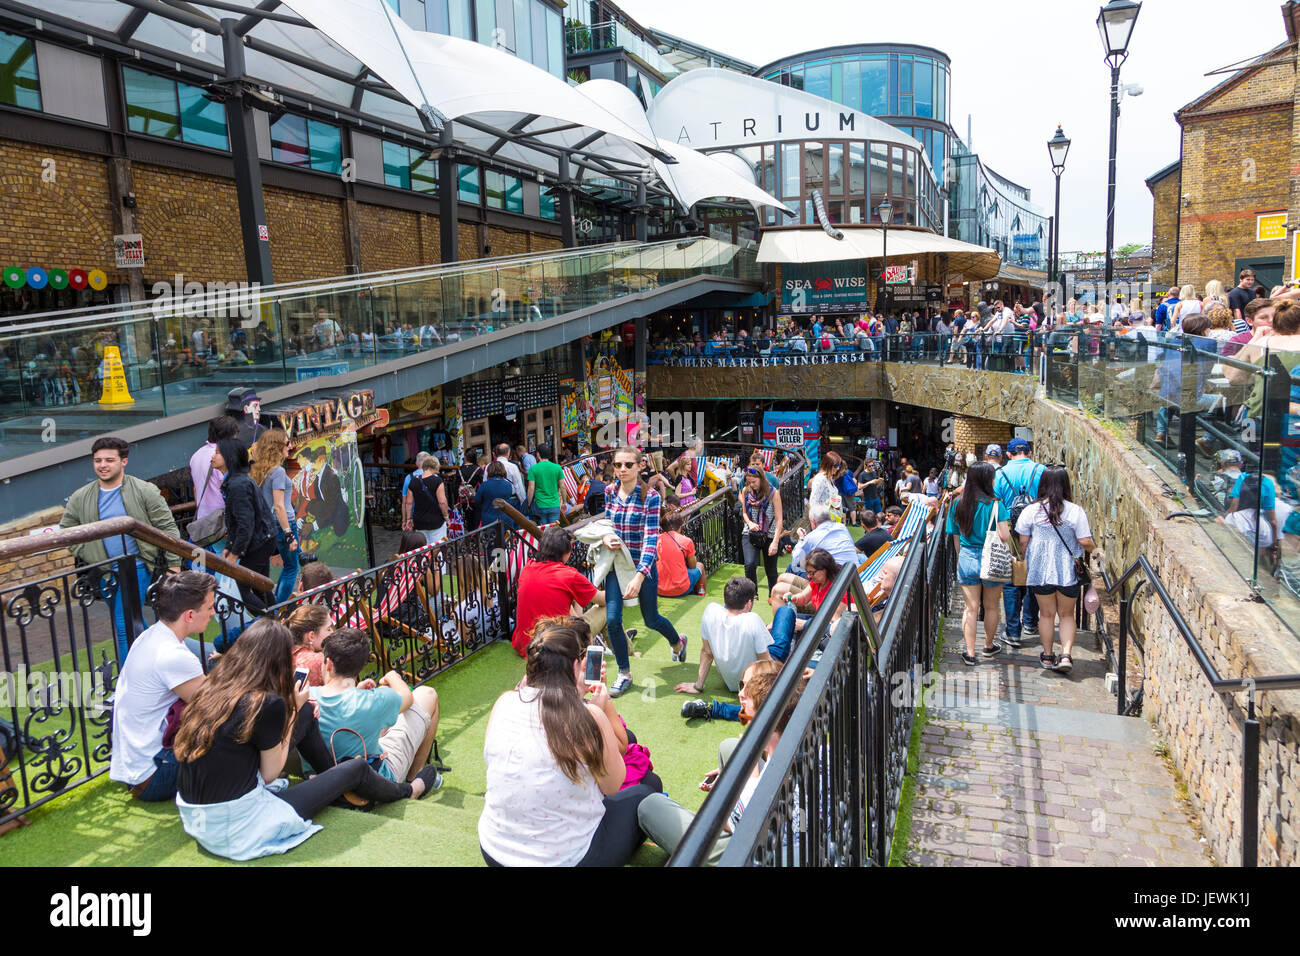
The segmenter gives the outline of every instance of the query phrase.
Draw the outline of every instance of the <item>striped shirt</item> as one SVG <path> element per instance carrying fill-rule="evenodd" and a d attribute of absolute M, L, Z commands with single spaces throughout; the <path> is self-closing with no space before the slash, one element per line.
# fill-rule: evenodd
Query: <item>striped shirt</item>
<path fill-rule="evenodd" d="M 656 563 L 661 499 L 657 492 L 652 490 L 644 491 L 639 483 L 627 498 L 622 498 L 618 483 L 613 483 L 609 488 L 605 501 L 605 517 L 612 522 L 616 533 L 622 540 L 639 572 L 648 577 Z"/>

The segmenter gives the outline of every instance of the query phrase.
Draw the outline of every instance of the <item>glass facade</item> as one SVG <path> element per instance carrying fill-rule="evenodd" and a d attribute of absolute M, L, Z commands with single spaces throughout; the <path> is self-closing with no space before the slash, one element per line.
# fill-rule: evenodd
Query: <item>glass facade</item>
<path fill-rule="evenodd" d="M 423 151 L 400 144 L 384 141 L 382 147 L 385 185 L 432 194 L 437 191 L 437 161 L 428 158 Z"/>
<path fill-rule="evenodd" d="M 37 66 L 34 45 L 29 39 L 0 31 L 0 103 L 35 110 L 41 110 L 41 102 Z"/>
<path fill-rule="evenodd" d="M 228 149 L 228 142 L 224 107 L 206 98 L 201 88 L 124 66 L 123 74 L 128 126 L 130 131 L 217 149 Z"/>
<path fill-rule="evenodd" d="M 560 12 L 536 0 L 473 0 L 473 32 L 468 26 L 469 0 L 427 0 L 430 7 L 447 6 L 458 9 L 465 15 L 463 21 L 457 21 L 448 14 L 448 29 L 440 29 L 441 20 L 425 11 L 430 23 L 428 29 L 434 32 L 450 33 L 503 49 L 560 78 L 565 77 L 564 32 Z M 455 32 L 454 26 L 457 22 L 466 23 L 466 33 Z"/>
<path fill-rule="evenodd" d="M 994 249 L 1009 264 L 1042 271 L 1046 269 L 1049 250 L 1049 218 L 1029 205 L 1026 190 L 992 173 L 958 140 L 954 140 L 952 158 L 952 180 L 949 199 L 949 233 L 952 237 Z"/>
<path fill-rule="evenodd" d="M 897 144 L 856 140 L 836 140 L 752 145 L 730 151 L 750 165 L 757 183 L 783 200 L 798 215 L 793 220 L 770 207 L 763 207 L 764 225 L 814 225 L 812 190 L 820 190 L 830 220 L 834 223 L 851 224 L 879 222 L 876 208 L 888 192 L 894 205 L 894 224 L 922 226 L 940 232 L 943 225 L 938 185 L 925 168 L 917 150 Z"/>
<path fill-rule="evenodd" d="M 522 183 L 519 178 L 490 169 L 484 171 L 484 179 L 486 203 L 488 207 L 519 213 L 523 213 Z"/>
<path fill-rule="evenodd" d="M 782 64 L 780 68 L 767 70 L 760 74 L 763 78 L 825 97 L 877 116 L 919 116 L 948 122 L 947 110 L 950 76 L 948 62 L 933 56 L 899 53 L 847 53 Z"/>

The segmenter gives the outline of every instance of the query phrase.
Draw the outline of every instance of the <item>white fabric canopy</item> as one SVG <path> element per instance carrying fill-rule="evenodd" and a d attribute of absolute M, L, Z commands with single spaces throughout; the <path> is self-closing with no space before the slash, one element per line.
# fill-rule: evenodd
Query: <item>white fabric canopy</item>
<path fill-rule="evenodd" d="M 613 262 L 608 266 L 612 270 L 626 269 L 636 271 L 694 271 L 705 268 L 714 268 L 729 263 L 739 251 L 738 246 L 709 237 L 703 236 L 674 242 L 656 243 L 653 247 L 635 252 Z"/>
<path fill-rule="evenodd" d="M 758 263 L 804 263 L 881 258 L 885 250 L 885 237 L 883 228 L 854 228 L 841 226 L 842 240 L 835 239 L 820 228 L 770 230 L 763 233 L 757 258 Z M 891 228 L 888 233 L 888 253 L 891 260 L 931 253 L 948 254 L 949 271 L 962 273 L 968 281 L 987 279 L 997 275 L 1001 262 L 1000 256 L 993 250 L 922 230 Z"/>
<path fill-rule="evenodd" d="M 413 30 L 382 0 L 285 0 L 287 4 L 378 75 L 417 108 L 438 119 L 464 119 L 492 128 L 488 131 L 462 122 L 455 130 L 457 141 L 491 153 L 501 159 L 557 173 L 558 159 L 529 145 L 587 152 L 612 162 L 612 169 L 644 167 L 658 148 L 653 137 L 623 120 L 546 71 L 504 51 L 456 37 Z"/>
<path fill-rule="evenodd" d="M 652 167 L 676 199 L 688 210 L 700 200 L 724 197 L 746 200 L 756 205 L 770 205 L 794 215 L 780 200 L 755 185 L 752 179 L 742 177 L 716 160 L 689 147 L 681 146 L 662 138 L 657 138 L 658 145 L 676 161 L 672 166 L 655 159 Z M 578 86 L 576 90 L 648 137 L 655 137 L 650 123 L 635 94 L 625 86 L 610 80 L 591 80 Z"/>

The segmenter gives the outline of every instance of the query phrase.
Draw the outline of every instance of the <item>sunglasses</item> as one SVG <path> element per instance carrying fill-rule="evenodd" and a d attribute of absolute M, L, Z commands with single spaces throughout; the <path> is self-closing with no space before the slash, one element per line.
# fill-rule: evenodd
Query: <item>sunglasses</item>
<path fill-rule="evenodd" d="M 612 466 L 616 469 L 631 468 L 637 468 L 637 462 L 614 462 Z"/>
<path fill-rule="evenodd" d="M 751 468 L 746 468 L 746 474 L 750 476 L 760 476 L 764 473 L 757 469 Z"/>

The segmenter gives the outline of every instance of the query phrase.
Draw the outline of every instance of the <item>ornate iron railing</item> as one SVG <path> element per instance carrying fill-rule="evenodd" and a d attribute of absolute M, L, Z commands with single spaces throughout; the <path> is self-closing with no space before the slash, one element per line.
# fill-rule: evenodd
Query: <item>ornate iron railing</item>
<path fill-rule="evenodd" d="M 910 694 L 897 699 L 894 692 L 902 681 L 912 688 L 932 665 L 938 624 L 951 571 L 950 556 L 939 535 L 921 531 L 909 549 L 879 627 L 869 609 L 864 588 L 854 568 L 844 567 L 787 660 L 785 667 L 669 862 L 669 866 L 696 866 L 716 857 L 720 865 L 807 866 L 886 865 L 894 830 L 916 702 Z M 781 716 L 793 702 L 793 712 L 732 835 L 723 831 Z M 856 607 L 843 615 L 832 630 L 833 614 L 847 593 Z M 801 695 L 803 675 L 823 640 L 827 643 Z"/>

